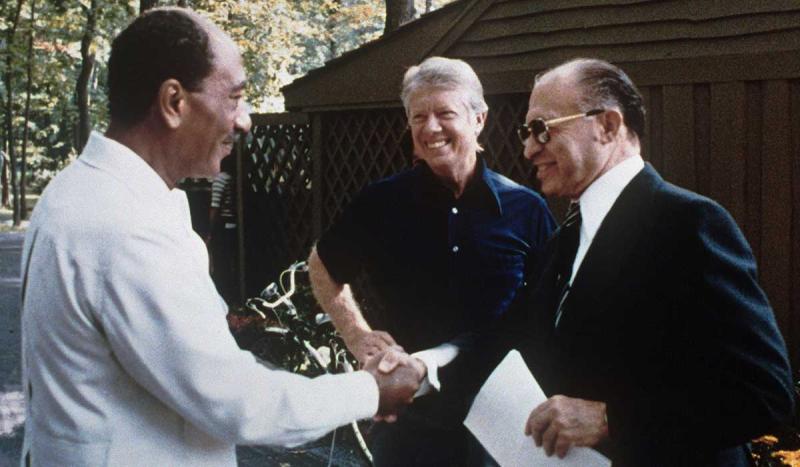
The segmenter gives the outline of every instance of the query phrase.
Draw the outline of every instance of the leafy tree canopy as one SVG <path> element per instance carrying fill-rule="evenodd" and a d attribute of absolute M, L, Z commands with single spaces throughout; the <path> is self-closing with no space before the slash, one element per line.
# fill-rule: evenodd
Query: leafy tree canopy
<path fill-rule="evenodd" d="M 108 123 L 106 100 L 106 66 L 111 39 L 139 13 L 140 0 L 7 0 L 0 2 L 0 106 L 11 122 L 11 132 L 4 123 L 0 133 L 3 152 L 8 153 L 12 144 L 17 154 L 21 154 L 23 128 L 26 124 L 30 132 L 27 144 L 28 183 L 36 190 L 80 150 L 78 98 L 79 74 L 88 54 L 94 58 L 87 86 L 89 126 L 103 131 Z M 280 88 L 329 60 L 379 37 L 383 32 L 387 0 L 159 0 L 158 5 L 184 5 L 206 15 L 229 33 L 240 46 L 249 78 L 248 99 L 256 111 L 271 112 L 284 110 Z M 440 7 L 454 0 L 414 0 L 417 15 Z M 31 61 L 32 80 L 30 84 L 31 105 L 27 120 L 24 114 L 25 99 L 28 92 L 27 71 L 29 56 Z M 81 54 L 81 40 L 88 35 L 91 39 L 89 49 Z M 90 16 L 95 20 L 94 31 L 87 27 Z M 27 39 L 33 28 L 32 51 Z M 17 159 L 15 168 L 18 172 L 21 164 Z"/>

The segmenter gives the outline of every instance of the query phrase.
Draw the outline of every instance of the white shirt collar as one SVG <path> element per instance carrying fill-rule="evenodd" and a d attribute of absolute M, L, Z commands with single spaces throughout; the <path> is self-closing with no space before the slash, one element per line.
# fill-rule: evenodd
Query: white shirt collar
<path fill-rule="evenodd" d="M 170 190 L 167 184 L 155 170 L 143 159 L 136 153 L 128 147 L 93 130 L 79 160 L 109 174 L 134 193 L 136 197 L 164 210 L 169 206 L 191 229 L 191 221 L 186 197 L 183 191 L 176 189 Z"/>
<path fill-rule="evenodd" d="M 595 180 L 584 192 L 579 198 L 581 217 L 581 224 L 579 244 L 574 263 L 570 283 L 575 277 L 590 246 L 592 241 L 604 219 L 623 190 L 630 182 L 644 167 L 644 162 L 638 154 L 626 159 Z"/>
<path fill-rule="evenodd" d="M 628 184 L 644 167 L 644 162 L 638 154 L 624 160 L 594 181 L 579 198 L 582 220 L 581 228 L 583 237 L 584 231 L 589 241 L 593 239 L 600 225 L 622 191 Z"/>
<path fill-rule="evenodd" d="M 79 159 L 112 175 L 137 193 L 144 194 L 158 198 L 169 197 L 171 191 L 159 174 L 143 159 L 128 147 L 93 130 Z"/>

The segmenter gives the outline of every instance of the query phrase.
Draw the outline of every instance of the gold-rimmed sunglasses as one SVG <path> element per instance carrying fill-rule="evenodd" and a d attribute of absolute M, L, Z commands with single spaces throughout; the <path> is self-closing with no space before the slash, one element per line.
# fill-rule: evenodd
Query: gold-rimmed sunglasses
<path fill-rule="evenodd" d="M 603 113 L 606 109 L 593 109 L 588 112 L 555 118 L 547 120 L 540 118 L 533 119 L 529 123 L 519 125 L 517 129 L 518 136 L 523 145 L 528 138 L 532 136 L 541 144 L 546 144 L 550 139 L 550 135 L 549 131 L 551 126 L 555 126 L 578 118 L 594 116 Z"/>

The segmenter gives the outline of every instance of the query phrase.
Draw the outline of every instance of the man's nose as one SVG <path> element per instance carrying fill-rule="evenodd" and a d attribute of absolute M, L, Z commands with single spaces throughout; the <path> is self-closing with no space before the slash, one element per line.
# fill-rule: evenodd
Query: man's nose
<path fill-rule="evenodd" d="M 251 108 L 249 104 L 245 103 L 246 104 L 242 105 L 236 117 L 235 122 L 235 127 L 236 131 L 245 134 L 249 132 L 252 126 L 252 122 L 250 116 Z"/>
<path fill-rule="evenodd" d="M 424 129 L 432 132 L 436 132 L 441 130 L 441 126 L 439 121 L 436 115 L 430 115 L 426 120 L 424 125 Z"/>
<path fill-rule="evenodd" d="M 543 145 L 536 140 L 533 135 L 529 135 L 525 140 L 523 144 L 523 155 L 526 159 L 531 160 L 543 149 Z"/>

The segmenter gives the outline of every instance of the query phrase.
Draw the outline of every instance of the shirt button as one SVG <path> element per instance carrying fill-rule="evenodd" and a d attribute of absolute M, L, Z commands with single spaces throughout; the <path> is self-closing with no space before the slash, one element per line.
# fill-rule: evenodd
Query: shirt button
<path fill-rule="evenodd" d="M 455 253 L 457 253 L 459 251 L 459 247 L 457 246 L 453 246 L 452 248 L 452 252 Z"/>
<path fill-rule="evenodd" d="M 458 213 L 458 209 L 456 207 L 452 207 L 451 211 L 453 214 L 457 214 Z"/>

